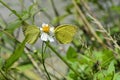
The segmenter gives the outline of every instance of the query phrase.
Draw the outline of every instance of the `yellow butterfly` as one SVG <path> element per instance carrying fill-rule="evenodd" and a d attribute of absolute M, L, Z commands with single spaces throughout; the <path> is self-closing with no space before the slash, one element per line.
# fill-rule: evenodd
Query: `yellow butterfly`
<path fill-rule="evenodd" d="M 26 37 L 27 35 L 27 39 L 26 42 L 30 44 L 34 44 L 39 37 L 40 35 L 40 31 L 38 27 L 34 25 L 27 25 L 23 26 L 23 32 Z"/>
<path fill-rule="evenodd" d="M 74 36 L 77 31 L 77 27 L 73 25 L 67 24 L 62 25 L 58 26 L 55 30 L 55 36 L 58 41 L 63 44 L 65 44 L 70 43 L 73 39 Z"/>
<path fill-rule="evenodd" d="M 65 44 L 70 43 L 72 41 L 75 34 L 77 30 L 77 27 L 73 25 L 67 24 L 63 24 L 65 25 L 61 25 L 56 28 L 55 27 L 54 33 L 55 37 L 60 43 Z M 40 32 L 41 32 L 39 28 L 40 27 L 38 27 L 34 25 L 26 25 L 24 26 L 23 27 L 23 32 L 26 37 L 27 35 L 27 40 L 26 41 L 30 44 L 34 44 L 36 41 L 40 36 Z"/>

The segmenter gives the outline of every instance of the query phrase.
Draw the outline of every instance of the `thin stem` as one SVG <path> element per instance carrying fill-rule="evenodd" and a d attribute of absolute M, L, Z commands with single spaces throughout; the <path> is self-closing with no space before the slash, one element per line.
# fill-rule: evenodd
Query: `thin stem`
<path fill-rule="evenodd" d="M 37 1 L 33 0 L 29 0 L 34 4 L 34 2 L 37 6 L 38 12 L 37 13 L 41 11 L 42 7 L 40 5 L 38 0 Z M 46 16 L 50 21 L 52 19 L 50 15 L 45 11 L 43 10 L 42 12 L 44 16 L 45 14 L 45 18 Z M 36 14 L 35 13 L 35 15 L 36 15 Z"/>
<path fill-rule="evenodd" d="M 0 3 L 6 7 L 7 8 L 13 13 L 22 21 L 23 21 L 23 20 L 19 14 L 17 14 L 17 12 L 9 7 L 8 5 L 1 0 L 0 1 Z"/>
<path fill-rule="evenodd" d="M 79 14 L 83 22 L 89 30 L 91 33 L 97 40 L 103 47 L 107 47 L 106 46 L 96 33 L 92 27 L 91 25 L 86 18 L 84 14 L 81 10 L 77 4 L 75 0 L 72 0 L 73 4 L 74 4 L 75 8 Z"/>
<path fill-rule="evenodd" d="M 16 80 L 17 79 L 13 76 L 12 75 L 10 72 L 9 75 L 10 76 L 12 80 Z"/>
<path fill-rule="evenodd" d="M 44 41 L 42 44 L 42 63 L 45 71 L 47 75 L 49 80 L 51 80 L 50 76 L 47 70 L 45 65 L 44 54 L 46 50 L 46 45 L 44 50 Z"/>
<path fill-rule="evenodd" d="M 67 80 L 67 77 L 62 73 L 58 71 L 54 68 L 52 64 L 46 62 L 46 64 L 50 67 L 56 72 L 60 75 Z"/>
<path fill-rule="evenodd" d="M 46 44 L 58 57 L 71 69 L 76 75 L 80 76 L 79 72 L 78 72 L 72 67 L 71 66 L 59 53 L 48 43 L 46 41 Z"/>
<path fill-rule="evenodd" d="M 24 5 L 25 1 L 24 0 L 20 0 L 21 10 L 21 12 L 24 11 L 25 7 Z"/>
<path fill-rule="evenodd" d="M 50 15 L 45 11 L 42 11 L 43 15 L 45 15 L 45 17 L 47 17 L 50 21 L 52 19 Z M 38 3 L 38 9 L 40 10 L 42 8 Z"/>
<path fill-rule="evenodd" d="M 56 8 L 53 0 L 50 0 L 54 11 L 56 17 L 60 16 L 59 15 L 59 14 Z M 58 22 L 56 26 L 60 24 L 60 22 L 58 18 Z"/>
<path fill-rule="evenodd" d="M 7 80 L 9 80 L 4 74 L 1 69 L 0 71 L 1 75 Z"/>
<path fill-rule="evenodd" d="M 120 46 L 117 44 L 116 40 L 113 39 L 109 32 L 107 32 L 99 21 L 95 18 L 90 15 L 88 15 L 94 22 L 95 23 L 98 25 L 99 29 L 100 29 L 108 36 L 109 40 L 111 40 L 114 44 L 114 46 L 120 50 Z"/>
<path fill-rule="evenodd" d="M 28 58 L 29 58 L 33 65 L 35 69 L 38 69 L 35 71 L 38 71 L 40 77 L 42 77 L 42 74 L 40 69 L 38 65 L 31 55 L 27 52 L 30 50 L 26 50 L 26 52 L 25 52 Z"/>
<path fill-rule="evenodd" d="M 56 72 L 64 78 L 67 79 L 67 77 L 62 73 L 56 70 L 53 66 L 53 65 L 48 62 L 45 62 L 47 66 L 48 65 L 50 67 Z M 39 63 L 43 63 L 40 61 L 42 61 L 38 55 L 37 56 L 38 58 L 37 59 L 41 62 Z"/>

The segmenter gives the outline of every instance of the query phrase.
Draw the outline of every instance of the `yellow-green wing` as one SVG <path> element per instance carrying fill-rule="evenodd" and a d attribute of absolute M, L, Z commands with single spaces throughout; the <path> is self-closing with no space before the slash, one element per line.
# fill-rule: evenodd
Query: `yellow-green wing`
<path fill-rule="evenodd" d="M 72 41 L 75 34 L 77 30 L 77 27 L 73 25 L 66 24 L 58 26 L 55 30 L 55 36 L 58 41 L 63 44 L 70 43 Z"/>
<path fill-rule="evenodd" d="M 39 37 L 40 35 L 40 31 L 38 27 L 34 25 L 25 25 L 27 26 L 23 26 L 23 32 L 25 36 L 26 38 L 27 36 L 27 41 L 26 39 L 27 43 L 32 44 L 34 44 Z"/>

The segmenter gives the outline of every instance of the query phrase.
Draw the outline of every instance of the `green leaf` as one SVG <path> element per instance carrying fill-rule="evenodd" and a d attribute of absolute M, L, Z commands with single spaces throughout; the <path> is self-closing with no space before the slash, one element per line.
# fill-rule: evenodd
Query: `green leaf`
<path fill-rule="evenodd" d="M 73 61 L 75 61 L 77 58 L 77 54 L 74 48 L 70 46 L 66 54 L 68 55 L 66 56 L 68 60 Z"/>
<path fill-rule="evenodd" d="M 3 63 L 3 59 L 1 57 L 0 59 L 0 70 L 1 68 Z"/>
<path fill-rule="evenodd" d="M 108 68 L 107 73 L 109 74 L 113 74 L 115 71 L 114 60 L 112 61 L 111 62 Z"/>
<path fill-rule="evenodd" d="M 119 14 L 120 14 L 120 6 L 112 6 L 111 9 Z"/>
<path fill-rule="evenodd" d="M 6 27 L 6 23 L 0 18 L 0 24 L 2 28 L 5 28 Z"/>
<path fill-rule="evenodd" d="M 7 31 L 11 33 L 13 33 L 15 29 L 21 26 L 21 21 L 19 20 L 15 20 L 17 21 L 10 22 L 7 27 L 6 30 Z"/>
<path fill-rule="evenodd" d="M 112 75 L 109 75 L 105 77 L 104 80 L 112 80 Z"/>
<path fill-rule="evenodd" d="M 67 13 L 72 14 L 72 8 L 75 6 L 72 4 L 68 4 L 70 5 L 67 5 L 65 9 Z"/>
<path fill-rule="evenodd" d="M 33 67 L 32 64 L 24 64 L 26 65 L 18 66 L 17 68 L 18 70 L 23 71 L 30 69 Z"/>
<path fill-rule="evenodd" d="M 81 54 L 80 55 L 81 59 L 80 60 L 81 65 L 83 62 L 83 64 L 88 63 L 93 63 L 93 60 L 88 56 Z"/>
<path fill-rule="evenodd" d="M 29 15 L 28 11 L 24 10 L 24 12 L 23 10 L 21 16 L 23 20 L 26 20 L 30 18 L 30 13 Z"/>
<path fill-rule="evenodd" d="M 17 61 L 22 54 L 23 52 L 26 41 L 26 39 L 20 44 L 19 44 L 13 53 L 6 61 L 4 66 L 2 67 L 7 70 L 13 65 L 15 61 Z"/>
<path fill-rule="evenodd" d="M 115 74 L 113 80 L 119 80 L 120 78 L 120 72 L 119 72 Z"/>
<path fill-rule="evenodd" d="M 34 3 L 31 5 L 30 6 L 28 10 L 29 13 L 31 17 L 35 15 L 34 14 L 38 11 L 37 9 L 37 5 L 38 4 Z"/>
<path fill-rule="evenodd" d="M 94 74 L 94 79 L 92 80 L 105 80 L 105 78 L 106 70 L 101 70 L 103 71 L 100 71 Z"/>

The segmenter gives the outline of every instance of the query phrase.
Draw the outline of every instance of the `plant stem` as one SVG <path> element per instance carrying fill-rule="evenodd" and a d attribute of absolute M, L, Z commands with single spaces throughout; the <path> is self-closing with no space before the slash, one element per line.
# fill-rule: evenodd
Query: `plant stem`
<path fill-rule="evenodd" d="M 26 49 L 27 49 L 25 53 L 29 59 L 32 63 L 33 66 L 39 74 L 39 75 L 41 78 L 43 74 L 40 72 L 42 72 L 40 68 L 39 67 L 39 66 L 36 62 L 32 56 L 28 51 L 29 51 L 27 47 Z"/>
<path fill-rule="evenodd" d="M 54 11 L 56 17 L 59 17 L 59 14 L 56 8 L 53 0 L 50 0 Z M 60 20 L 58 18 L 58 22 L 56 26 L 58 26 L 60 24 Z"/>
<path fill-rule="evenodd" d="M 2 71 L 1 69 L 0 71 L 1 75 L 7 80 L 9 80 L 9 77 L 8 79 Z"/>
<path fill-rule="evenodd" d="M 79 14 L 84 24 L 85 26 L 86 24 L 86 26 L 94 37 L 95 37 L 100 44 L 104 47 L 106 47 L 106 46 L 96 33 L 92 27 L 93 26 L 89 23 L 84 14 L 77 4 L 75 0 L 72 0 L 73 4 L 75 7 L 75 8 Z"/>
<path fill-rule="evenodd" d="M 12 9 L 5 3 L 1 0 L 0 1 L 0 3 L 10 10 L 10 11 L 16 15 L 19 19 L 23 21 L 20 15 L 19 14 L 18 15 L 16 11 Z"/>
<path fill-rule="evenodd" d="M 49 80 L 51 80 L 50 76 L 47 70 L 45 65 L 44 54 L 46 50 L 46 45 L 44 50 L 44 41 L 42 44 L 42 63 L 45 71 L 47 75 Z"/>
<path fill-rule="evenodd" d="M 46 44 L 58 57 L 71 69 L 76 75 L 80 76 L 79 72 L 77 72 L 73 67 L 72 69 L 71 65 L 59 54 L 47 41 Z"/>

